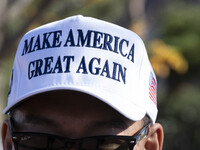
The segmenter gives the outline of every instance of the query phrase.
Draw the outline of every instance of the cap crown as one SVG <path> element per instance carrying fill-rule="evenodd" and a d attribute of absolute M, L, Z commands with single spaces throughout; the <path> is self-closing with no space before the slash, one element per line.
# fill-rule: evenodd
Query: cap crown
<path fill-rule="evenodd" d="M 131 31 L 116 25 L 97 19 L 78 15 L 44 25 L 33 30 L 24 35 L 19 44 L 15 59 L 12 73 L 8 98 L 8 104 L 4 111 L 6 113 L 17 104 L 30 96 L 40 93 L 53 90 L 62 89 L 80 91 L 89 94 L 98 98 L 111 106 L 128 118 L 136 121 L 142 119 L 147 112 L 154 122 L 155 122 L 157 114 L 156 97 L 156 78 L 148 58 L 144 44 L 140 37 Z"/>

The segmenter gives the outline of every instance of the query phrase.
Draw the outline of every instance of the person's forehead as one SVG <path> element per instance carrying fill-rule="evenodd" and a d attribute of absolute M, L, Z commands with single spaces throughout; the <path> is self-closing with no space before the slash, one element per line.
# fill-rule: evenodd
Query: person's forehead
<path fill-rule="evenodd" d="M 41 113 L 46 113 L 50 112 L 52 115 L 53 113 L 58 114 L 67 115 L 72 112 L 74 115 L 80 115 L 80 112 L 82 115 L 86 114 L 92 116 L 99 115 L 99 116 L 107 114 L 111 115 L 106 117 L 114 116 L 113 117 L 123 118 L 127 119 L 111 107 L 100 100 L 90 95 L 75 91 L 65 90 L 55 90 L 57 91 L 53 91 L 40 94 L 31 97 L 27 99 L 22 103 L 16 107 L 18 109 L 26 113 L 38 114 Z"/>
<path fill-rule="evenodd" d="M 71 91 L 54 91 L 52 92 L 44 93 L 30 98 L 16 108 L 16 119 L 20 121 L 23 125 L 22 126 L 31 124 L 35 126 L 48 126 L 48 128 L 54 130 L 59 128 L 62 129 L 61 133 L 66 131 L 67 135 L 75 135 L 69 132 L 77 130 L 77 133 L 85 132 L 89 128 L 91 129 L 90 132 L 93 131 L 98 135 L 100 130 L 102 134 L 103 132 L 110 133 L 110 129 L 112 129 L 114 133 L 119 133 L 134 124 L 134 121 L 132 121 L 123 116 L 115 110 L 109 106 L 98 99 L 89 95 L 83 93 Z M 33 132 L 34 131 L 38 132 L 34 128 Z"/>
<path fill-rule="evenodd" d="M 113 110 L 113 108 L 112 108 L 100 100 L 94 97 L 84 93 L 76 91 L 66 90 L 54 90 L 56 91 L 52 91 L 39 94 L 35 95 L 24 100 L 18 108 L 22 108 L 25 109 L 31 107 L 32 109 L 35 104 L 36 108 L 33 109 L 47 109 L 51 107 L 55 108 L 55 109 L 63 107 L 65 109 L 69 108 L 70 107 L 72 108 L 73 106 L 73 109 L 79 106 L 83 108 L 87 106 L 91 106 L 91 108 L 96 106 L 97 107 L 103 107 L 108 108 Z"/>

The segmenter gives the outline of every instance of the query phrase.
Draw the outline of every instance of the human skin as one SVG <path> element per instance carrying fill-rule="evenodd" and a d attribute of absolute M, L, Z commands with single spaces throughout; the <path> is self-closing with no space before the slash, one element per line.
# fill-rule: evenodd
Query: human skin
<path fill-rule="evenodd" d="M 30 98 L 22 103 L 16 107 L 14 115 L 15 121 L 15 125 L 14 130 L 21 132 L 36 132 L 47 133 L 66 137 L 74 139 L 84 137 L 102 135 L 122 135 L 131 136 L 136 134 L 144 125 L 142 120 L 134 122 L 128 119 L 106 104 L 95 98 L 86 94 L 78 92 L 70 91 L 54 91 L 37 95 Z M 161 150 L 163 141 L 163 130 L 160 124 L 156 123 L 149 128 L 148 136 L 135 145 L 134 150 Z M 2 126 L 2 138 L 3 146 L 4 150 L 9 150 L 13 149 L 13 144 L 11 138 L 7 119 L 5 120 Z"/>

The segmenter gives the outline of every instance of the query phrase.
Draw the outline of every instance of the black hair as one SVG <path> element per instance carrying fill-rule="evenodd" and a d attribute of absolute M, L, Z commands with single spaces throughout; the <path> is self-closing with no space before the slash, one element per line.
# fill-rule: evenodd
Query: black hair
<path fill-rule="evenodd" d="M 152 121 L 148 114 L 146 114 L 143 119 L 142 118 L 143 124 L 144 126 L 151 122 L 152 124 Z"/>

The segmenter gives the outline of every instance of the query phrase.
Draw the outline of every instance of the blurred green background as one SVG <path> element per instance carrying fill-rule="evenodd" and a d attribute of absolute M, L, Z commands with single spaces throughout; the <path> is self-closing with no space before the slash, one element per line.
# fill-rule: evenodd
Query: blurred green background
<path fill-rule="evenodd" d="M 195 150 L 200 149 L 200 117 L 198 116 L 200 113 L 200 0 L 58 0 L 1 0 L 0 3 L 0 112 L 6 106 L 7 94 L 9 87 L 9 79 L 14 57 L 19 41 L 23 34 L 32 29 L 43 24 L 67 17 L 73 15 L 81 14 L 87 16 L 91 16 L 117 24 L 132 30 L 142 37 L 147 48 L 150 59 L 158 79 L 158 103 L 159 113 L 157 122 L 159 122 L 163 125 L 165 134 L 164 150 Z M 0 121 L 1 125 L 3 120 L 6 116 L 0 115 Z"/>

